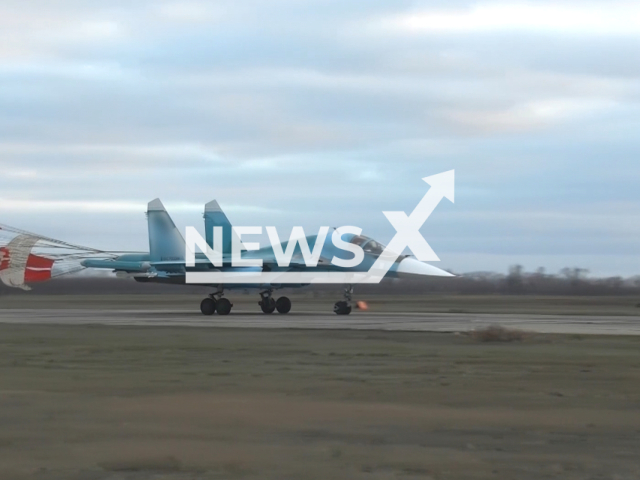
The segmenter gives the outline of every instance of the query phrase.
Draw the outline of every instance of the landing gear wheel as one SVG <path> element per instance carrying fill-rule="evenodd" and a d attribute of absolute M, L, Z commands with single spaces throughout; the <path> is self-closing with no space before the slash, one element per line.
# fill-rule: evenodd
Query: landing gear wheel
<path fill-rule="evenodd" d="M 214 299 L 210 298 L 206 298 L 201 302 L 200 307 L 202 314 L 207 315 L 212 315 L 216 310 L 216 302 Z"/>
<path fill-rule="evenodd" d="M 334 308 L 334 313 L 335 313 L 339 315 L 347 315 L 351 313 L 351 305 L 349 304 L 345 301 L 339 301 L 335 303 Z"/>
<path fill-rule="evenodd" d="M 259 303 L 262 310 L 264 314 L 270 314 L 274 312 L 276 308 L 276 304 L 275 300 L 271 297 L 264 297 Z"/>
<path fill-rule="evenodd" d="M 216 306 L 216 310 L 219 315 L 225 315 L 229 314 L 233 305 L 231 303 L 228 299 L 224 298 L 220 298 L 217 302 Z"/>
<path fill-rule="evenodd" d="M 279 299 L 275 302 L 275 306 L 277 310 L 280 314 L 284 314 L 289 313 L 289 312 L 291 308 L 291 302 L 289 298 L 282 296 L 284 297 L 277 298 Z"/>

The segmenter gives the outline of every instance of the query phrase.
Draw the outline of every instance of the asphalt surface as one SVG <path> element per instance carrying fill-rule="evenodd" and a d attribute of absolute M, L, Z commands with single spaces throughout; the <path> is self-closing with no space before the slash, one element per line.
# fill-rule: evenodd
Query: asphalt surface
<path fill-rule="evenodd" d="M 172 310 L 111 310 L 89 309 L 0 309 L 0 323 L 85 325 L 90 324 L 148 326 L 272 328 L 343 329 L 414 331 L 437 331 L 444 332 L 467 331 L 491 325 L 497 325 L 542 333 L 595 334 L 640 335 L 640 317 L 618 316 L 581 316 L 563 315 L 427 313 L 423 314 L 407 313 L 355 312 L 346 317 L 324 312 L 311 312 L 267 315 L 260 313 L 238 310 L 226 316 L 204 316 L 198 311 Z"/>

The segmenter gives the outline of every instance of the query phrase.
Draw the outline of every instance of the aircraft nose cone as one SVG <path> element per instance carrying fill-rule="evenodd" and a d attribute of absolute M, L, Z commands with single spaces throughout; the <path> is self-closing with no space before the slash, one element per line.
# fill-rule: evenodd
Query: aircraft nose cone
<path fill-rule="evenodd" d="M 451 277 L 455 275 L 426 263 L 417 260 L 413 258 L 406 258 L 401 260 L 397 268 L 397 273 L 401 276 L 434 276 Z"/>

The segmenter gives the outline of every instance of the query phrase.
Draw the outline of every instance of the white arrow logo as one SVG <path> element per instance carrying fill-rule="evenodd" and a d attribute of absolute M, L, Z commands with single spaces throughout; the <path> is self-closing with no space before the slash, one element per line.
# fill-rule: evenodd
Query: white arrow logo
<path fill-rule="evenodd" d="M 423 178 L 426 183 L 430 184 L 431 188 L 408 217 L 405 212 L 383 212 L 397 232 L 388 246 L 391 251 L 401 252 L 408 246 L 419 261 L 436 261 L 440 260 L 421 234 L 419 230 L 443 198 L 447 198 L 454 203 L 454 169 L 437 175 Z"/>
<path fill-rule="evenodd" d="M 440 261 L 438 257 L 419 231 L 428 218 L 444 197 L 454 203 L 455 180 L 454 169 L 436 175 L 423 178 L 431 187 L 408 217 L 404 211 L 382 212 L 396 229 L 396 233 L 390 243 L 369 270 L 369 274 L 380 278 L 386 274 L 401 252 L 408 246 L 419 261 Z"/>

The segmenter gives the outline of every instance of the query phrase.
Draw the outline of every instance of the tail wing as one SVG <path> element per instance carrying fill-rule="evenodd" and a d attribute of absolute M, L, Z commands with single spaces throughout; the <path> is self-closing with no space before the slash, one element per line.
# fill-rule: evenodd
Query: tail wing
<path fill-rule="evenodd" d="M 159 198 L 149 202 L 147 211 L 148 223 L 150 258 L 151 261 L 162 262 L 168 262 L 172 261 L 183 262 L 185 259 L 185 242 L 181 234 L 170 217 Z"/>
<path fill-rule="evenodd" d="M 223 253 L 231 253 L 232 237 L 232 225 L 216 200 L 212 200 L 205 205 L 204 219 L 205 221 L 205 232 L 207 244 L 213 248 L 213 227 L 217 226 L 222 227 L 223 236 L 222 247 Z"/>

